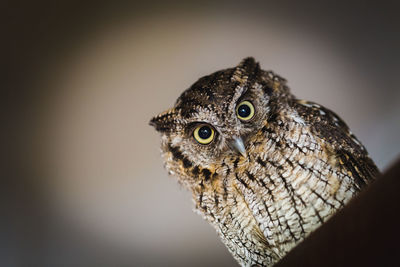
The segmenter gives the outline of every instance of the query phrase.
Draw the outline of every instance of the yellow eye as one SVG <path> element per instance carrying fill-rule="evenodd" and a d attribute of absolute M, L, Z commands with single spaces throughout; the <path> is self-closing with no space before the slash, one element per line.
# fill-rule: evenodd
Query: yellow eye
<path fill-rule="evenodd" d="M 249 120 L 254 116 L 255 112 L 254 106 L 248 101 L 242 101 L 241 103 L 237 105 L 236 109 L 236 113 L 239 119 L 245 121 Z"/>
<path fill-rule="evenodd" d="M 215 133 L 213 128 L 207 125 L 203 125 L 199 126 L 194 130 L 193 135 L 196 141 L 200 143 L 201 144 L 209 144 L 214 138 Z"/>

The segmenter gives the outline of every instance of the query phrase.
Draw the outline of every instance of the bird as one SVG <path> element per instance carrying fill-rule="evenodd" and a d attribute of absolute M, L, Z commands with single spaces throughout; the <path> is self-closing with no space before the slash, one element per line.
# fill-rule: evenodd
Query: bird
<path fill-rule="evenodd" d="M 252 57 L 246 57 L 235 67 L 217 71 L 201 78 L 182 93 L 173 107 L 151 119 L 150 124 L 161 134 L 161 152 L 165 167 L 170 175 L 175 176 L 180 184 L 192 193 L 195 211 L 214 227 L 217 233 L 232 255 L 241 266 L 272 266 L 285 256 L 288 252 L 342 208 L 356 195 L 375 180 L 379 171 L 365 148 L 350 130 L 346 123 L 332 111 L 316 103 L 296 98 L 291 92 L 285 79 L 271 71 L 262 70 L 259 63 Z"/>

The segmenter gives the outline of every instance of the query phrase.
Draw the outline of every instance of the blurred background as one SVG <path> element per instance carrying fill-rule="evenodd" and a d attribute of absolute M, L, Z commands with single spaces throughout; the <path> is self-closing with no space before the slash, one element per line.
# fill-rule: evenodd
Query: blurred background
<path fill-rule="evenodd" d="M 147 1 L 79 3 L 68 1 L 41 2 L 35 1 L 2 3 L 2 60 L 4 65 L 2 118 L 4 129 L 1 137 L 3 174 L 1 190 L 0 266 L 231 266 L 236 264 L 212 228 L 192 211 L 191 196 L 164 170 L 159 151 L 159 135 L 147 124 L 151 117 L 172 106 L 180 93 L 201 77 L 221 69 L 235 66 L 243 57 L 254 56 L 264 69 L 271 69 L 287 79 L 293 93 L 300 98 L 315 101 L 337 112 L 366 147 L 380 169 L 385 171 L 400 153 L 400 89 L 400 62 L 399 7 L 396 1 L 363 2 L 281 1 L 197 1 L 187 2 Z"/>

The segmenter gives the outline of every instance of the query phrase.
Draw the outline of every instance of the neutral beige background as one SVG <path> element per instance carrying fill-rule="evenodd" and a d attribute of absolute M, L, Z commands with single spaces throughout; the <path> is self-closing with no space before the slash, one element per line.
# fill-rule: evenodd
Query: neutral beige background
<path fill-rule="evenodd" d="M 385 65 L 377 54 L 366 58 L 366 53 L 379 48 L 357 48 L 364 40 L 346 38 L 351 35 L 343 23 L 336 27 L 324 29 L 308 17 L 319 12 L 308 10 L 309 15 L 295 19 L 298 13 L 273 12 L 273 6 L 226 8 L 222 5 L 218 11 L 213 7 L 176 9 L 162 8 L 156 11 L 137 12 L 131 16 L 103 21 L 80 38 L 72 39 L 70 47 L 51 59 L 41 71 L 38 85 L 43 88 L 43 94 L 32 128 L 34 144 L 33 162 L 43 175 L 41 181 L 52 222 L 39 262 L 52 266 L 77 266 L 81 265 L 112 266 L 190 266 L 228 266 L 235 263 L 211 227 L 192 211 L 191 197 L 172 177 L 168 177 L 159 155 L 159 135 L 147 124 L 151 117 L 171 106 L 182 91 L 202 76 L 224 68 L 233 67 L 245 56 L 254 56 L 264 69 L 271 69 L 287 79 L 294 95 L 302 98 L 315 101 L 337 112 L 365 145 L 380 168 L 385 169 L 399 153 L 400 124 L 398 120 L 400 94 L 394 85 L 398 78 L 379 68 Z M 327 20 L 334 24 L 340 13 Z"/>

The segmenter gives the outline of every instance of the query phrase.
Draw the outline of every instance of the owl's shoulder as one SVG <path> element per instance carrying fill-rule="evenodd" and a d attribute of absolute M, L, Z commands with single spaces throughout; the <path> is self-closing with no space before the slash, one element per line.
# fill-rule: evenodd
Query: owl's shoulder
<path fill-rule="evenodd" d="M 340 164 L 346 169 L 359 177 L 362 184 L 367 183 L 378 175 L 379 171 L 373 162 L 365 148 L 353 133 L 345 122 L 333 111 L 319 104 L 309 101 L 294 99 L 292 105 L 295 109 L 300 117 L 309 125 L 312 132 L 331 147 L 335 157 L 339 159 Z"/>
<path fill-rule="evenodd" d="M 321 105 L 310 101 L 294 99 L 291 104 L 298 114 L 310 127 L 314 134 L 315 134 L 335 147 L 340 148 L 346 148 L 360 154 L 367 152 L 364 147 L 350 130 L 346 123 L 333 111 Z"/>

